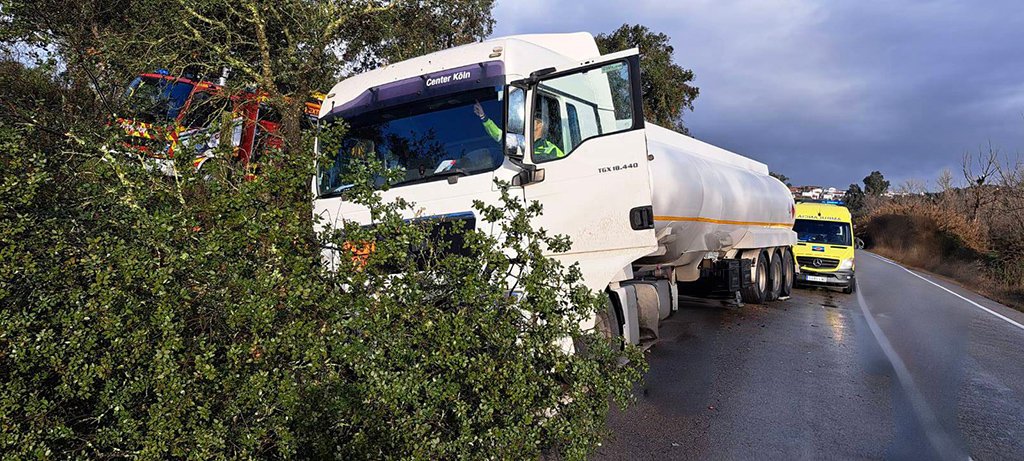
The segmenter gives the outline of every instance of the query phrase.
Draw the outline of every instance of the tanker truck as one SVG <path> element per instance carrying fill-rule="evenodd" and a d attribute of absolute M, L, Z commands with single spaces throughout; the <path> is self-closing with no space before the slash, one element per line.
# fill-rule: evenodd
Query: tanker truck
<path fill-rule="evenodd" d="M 371 150 L 390 168 L 397 168 L 401 177 L 381 194 L 386 201 L 401 197 L 416 203 L 417 219 L 462 220 L 469 229 L 489 230 L 475 213 L 472 202 L 500 203 L 496 179 L 510 184 L 525 200 L 541 202 L 544 212 L 533 225 L 571 238 L 571 250 L 550 256 L 566 264 L 578 263 L 586 286 L 607 295 L 607 311 L 599 312 L 588 326 L 636 345 L 658 338 L 658 323 L 678 308 L 680 295 L 758 304 L 789 296 L 794 280 L 794 203 L 787 187 L 769 175 L 766 165 L 646 121 L 643 116 L 638 49 L 601 55 L 590 33 L 509 36 L 461 46 L 396 63 L 344 79 L 329 92 L 319 113 L 321 124 L 341 118 L 349 125 L 346 141 L 332 164 L 321 166 L 313 179 L 314 211 L 323 226 L 340 226 L 344 219 L 371 226 L 369 209 L 344 199 L 343 167 L 348 144 L 358 145 L 360 154 Z M 430 150 L 409 147 L 431 145 Z"/>

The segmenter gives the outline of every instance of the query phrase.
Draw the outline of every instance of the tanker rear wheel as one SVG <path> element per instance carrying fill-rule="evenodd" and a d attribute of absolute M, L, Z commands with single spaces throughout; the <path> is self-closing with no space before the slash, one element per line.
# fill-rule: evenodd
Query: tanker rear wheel
<path fill-rule="evenodd" d="M 769 264 L 768 281 L 768 289 L 766 295 L 766 301 L 775 301 L 781 296 L 782 288 L 784 284 L 784 270 L 781 253 L 773 250 Z"/>
<path fill-rule="evenodd" d="M 791 296 L 795 281 L 795 268 L 793 255 L 790 248 L 782 248 L 781 250 L 783 270 L 783 281 L 780 297 L 787 297 Z"/>
<path fill-rule="evenodd" d="M 744 303 L 751 304 L 761 304 L 765 303 L 768 289 L 768 280 L 769 258 L 766 252 L 762 251 L 758 258 L 753 270 L 753 280 L 742 291 L 742 299 Z"/>

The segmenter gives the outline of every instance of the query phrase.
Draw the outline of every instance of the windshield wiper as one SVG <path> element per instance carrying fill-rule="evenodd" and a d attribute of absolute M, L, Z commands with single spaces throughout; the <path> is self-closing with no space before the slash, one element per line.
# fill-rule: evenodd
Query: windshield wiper
<path fill-rule="evenodd" d="M 433 180 L 433 178 L 439 178 L 457 176 L 468 176 L 470 173 L 460 168 L 453 168 L 442 172 L 435 173 L 415 179 L 412 179 L 395 183 L 391 183 L 390 186 L 395 187 L 429 182 Z"/>
<path fill-rule="evenodd" d="M 452 168 L 438 173 L 434 173 L 431 177 L 448 177 L 448 184 L 454 184 L 458 181 L 458 177 L 464 176 L 468 176 L 470 174 L 461 168 Z"/>
<path fill-rule="evenodd" d="M 446 177 L 455 175 L 462 176 L 467 176 L 470 174 L 461 168 L 452 168 L 438 173 L 434 173 L 429 177 Z"/>
<path fill-rule="evenodd" d="M 331 191 L 319 194 L 316 198 L 319 199 L 323 199 L 337 197 L 343 195 L 344 191 L 352 187 L 353 187 L 352 183 L 347 185 L 341 186 Z"/>

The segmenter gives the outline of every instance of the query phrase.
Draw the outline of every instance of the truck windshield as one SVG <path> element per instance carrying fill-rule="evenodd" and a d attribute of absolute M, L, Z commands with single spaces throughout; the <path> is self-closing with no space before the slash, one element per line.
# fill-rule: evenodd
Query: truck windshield
<path fill-rule="evenodd" d="M 336 154 L 332 165 L 320 166 L 319 177 L 319 196 L 333 195 L 347 187 L 345 175 L 350 158 L 363 155 L 374 155 L 390 169 L 398 170 L 399 179 L 390 185 L 398 186 L 443 179 L 453 175 L 470 175 L 494 170 L 503 162 L 503 153 L 499 142 L 503 124 L 503 105 L 499 97 L 502 87 L 489 87 L 406 104 L 359 115 L 347 121 L 350 127 Z"/>
<path fill-rule="evenodd" d="M 797 232 L 797 237 L 799 241 L 804 242 L 851 246 L 851 231 L 849 223 L 816 220 L 796 219 L 793 230 Z"/>
<path fill-rule="evenodd" d="M 149 77 L 137 77 L 130 85 L 127 91 L 128 111 L 128 117 L 141 122 L 153 123 L 158 122 L 170 122 L 176 120 L 194 88 L 193 84 L 187 82 Z"/>

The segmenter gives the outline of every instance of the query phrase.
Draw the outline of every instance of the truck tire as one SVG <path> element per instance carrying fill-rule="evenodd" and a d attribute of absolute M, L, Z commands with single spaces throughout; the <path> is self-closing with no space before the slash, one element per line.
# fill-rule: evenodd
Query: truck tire
<path fill-rule="evenodd" d="M 795 281 L 795 268 L 793 255 L 791 248 L 783 248 L 781 251 L 782 256 L 783 276 L 783 283 L 780 297 L 788 297 L 792 295 L 792 293 Z"/>
<path fill-rule="evenodd" d="M 612 296 L 610 293 L 606 295 L 606 308 L 598 311 L 597 316 L 596 328 L 601 335 L 611 343 L 616 344 L 618 348 L 621 348 L 623 341 L 623 325 L 621 311 L 616 302 L 612 300 Z"/>
<path fill-rule="evenodd" d="M 768 288 L 768 279 L 767 274 L 769 269 L 768 265 L 769 259 L 766 252 L 761 252 L 753 269 L 752 274 L 753 280 L 742 291 L 742 302 L 749 304 L 763 304 L 766 299 L 766 295 Z"/>
<path fill-rule="evenodd" d="M 782 287 L 784 283 L 784 276 L 781 252 L 773 251 L 770 258 L 768 276 L 768 289 L 766 295 L 766 301 L 770 302 L 778 299 L 781 295 Z"/>
<path fill-rule="evenodd" d="M 624 344 L 620 311 L 617 305 L 617 302 L 612 299 L 612 293 L 606 293 L 606 304 L 605 309 L 601 309 L 596 313 L 595 320 L 594 329 L 602 339 L 606 341 L 612 350 L 623 350 Z M 584 357 L 590 357 L 591 353 L 590 346 L 583 336 L 573 336 L 572 340 L 575 353 Z"/>

